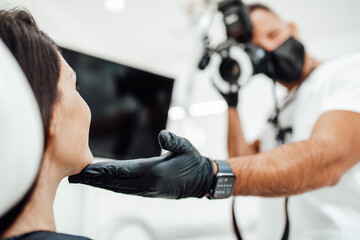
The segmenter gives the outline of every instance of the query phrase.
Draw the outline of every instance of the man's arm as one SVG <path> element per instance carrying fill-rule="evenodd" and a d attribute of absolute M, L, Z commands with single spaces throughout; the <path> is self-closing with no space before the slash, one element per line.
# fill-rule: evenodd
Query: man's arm
<path fill-rule="evenodd" d="M 254 154 L 259 152 L 258 151 L 257 142 L 250 144 L 247 143 L 244 137 L 238 112 L 236 107 L 229 107 L 228 110 L 228 134 L 227 143 L 229 158 L 233 158 L 234 157 L 250 155 Z"/>
<path fill-rule="evenodd" d="M 254 154 L 258 152 L 258 140 L 253 144 L 248 144 L 245 139 L 242 129 L 239 116 L 237 111 L 238 99 L 239 91 L 241 87 L 237 86 L 237 91 L 224 93 L 214 83 L 214 86 L 227 103 L 228 107 L 228 129 L 227 142 L 228 154 L 230 158 L 235 157 L 249 155 Z"/>
<path fill-rule="evenodd" d="M 285 145 L 264 153 L 248 156 L 228 159 L 233 171 L 237 177 L 234 191 L 234 195 L 282 196 L 297 194 L 327 186 L 335 185 L 344 173 L 360 160 L 360 114 L 346 111 L 331 111 L 322 115 L 316 124 L 309 140 Z M 116 161 L 107 161 L 89 165 L 79 174 L 69 177 L 70 183 L 81 183 L 118 192 L 149 197 L 156 197 L 171 198 L 202 197 L 208 193 L 212 184 L 217 168 L 216 164 L 212 165 L 212 161 L 202 156 L 188 140 L 163 130 L 159 135 L 159 141 L 163 149 L 171 151 L 165 155 L 148 159 L 143 159 Z"/>
<path fill-rule="evenodd" d="M 313 131 L 309 140 L 296 143 L 287 144 L 276 148 L 270 151 L 251 156 L 227 159 L 237 177 L 237 179 L 234 191 L 234 195 L 251 195 L 275 197 L 278 196 L 286 196 L 301 193 L 323 187 L 335 185 L 340 179 L 342 175 L 360 160 L 360 113 L 345 111 L 330 111 L 322 115 L 318 120 L 314 127 Z"/>

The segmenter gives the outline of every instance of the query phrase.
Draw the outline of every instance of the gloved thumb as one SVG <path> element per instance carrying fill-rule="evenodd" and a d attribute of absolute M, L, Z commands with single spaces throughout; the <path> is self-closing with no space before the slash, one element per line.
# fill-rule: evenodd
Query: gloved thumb
<path fill-rule="evenodd" d="M 159 133 L 158 138 L 161 147 L 165 150 L 171 151 L 172 153 L 176 154 L 180 154 L 185 153 L 191 150 L 193 146 L 192 145 L 187 139 L 178 136 L 166 130 L 163 130 Z"/>

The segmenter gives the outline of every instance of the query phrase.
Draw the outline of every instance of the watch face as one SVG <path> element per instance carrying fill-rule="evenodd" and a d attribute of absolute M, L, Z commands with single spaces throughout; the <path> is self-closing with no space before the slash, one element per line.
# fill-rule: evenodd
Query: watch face
<path fill-rule="evenodd" d="M 235 176 L 219 176 L 217 179 L 216 184 L 214 190 L 213 197 L 216 199 L 223 198 L 227 198 L 231 196 L 232 194 L 235 181 Z"/>

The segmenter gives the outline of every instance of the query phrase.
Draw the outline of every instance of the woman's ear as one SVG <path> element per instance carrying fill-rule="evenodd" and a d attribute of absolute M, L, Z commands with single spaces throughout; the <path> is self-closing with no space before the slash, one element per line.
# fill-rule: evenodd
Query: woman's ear
<path fill-rule="evenodd" d="M 55 120 L 59 118 L 56 117 L 57 112 L 56 111 L 56 107 L 53 107 L 53 111 L 52 116 L 50 121 L 49 132 L 49 137 L 51 138 L 55 137 L 58 133 L 59 129 L 59 125 L 57 121 Z"/>
<path fill-rule="evenodd" d="M 51 138 L 56 136 L 57 134 L 58 128 L 56 123 L 54 122 L 56 121 L 51 120 L 49 130 L 49 137 Z"/>
<path fill-rule="evenodd" d="M 288 23 L 288 25 L 291 31 L 292 36 L 296 39 L 297 39 L 299 38 L 298 33 L 298 29 L 296 25 L 292 22 Z"/>

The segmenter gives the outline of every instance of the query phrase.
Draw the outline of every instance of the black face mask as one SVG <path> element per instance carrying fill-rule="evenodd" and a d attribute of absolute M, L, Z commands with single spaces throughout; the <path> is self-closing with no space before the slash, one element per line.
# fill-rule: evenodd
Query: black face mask
<path fill-rule="evenodd" d="M 304 63 L 305 53 L 304 46 L 300 42 L 296 40 L 292 37 L 291 37 L 273 51 L 269 53 L 269 59 L 272 63 L 273 67 L 273 72 L 267 75 L 271 78 L 285 83 L 289 83 L 294 81 L 300 78 L 303 69 Z"/>

